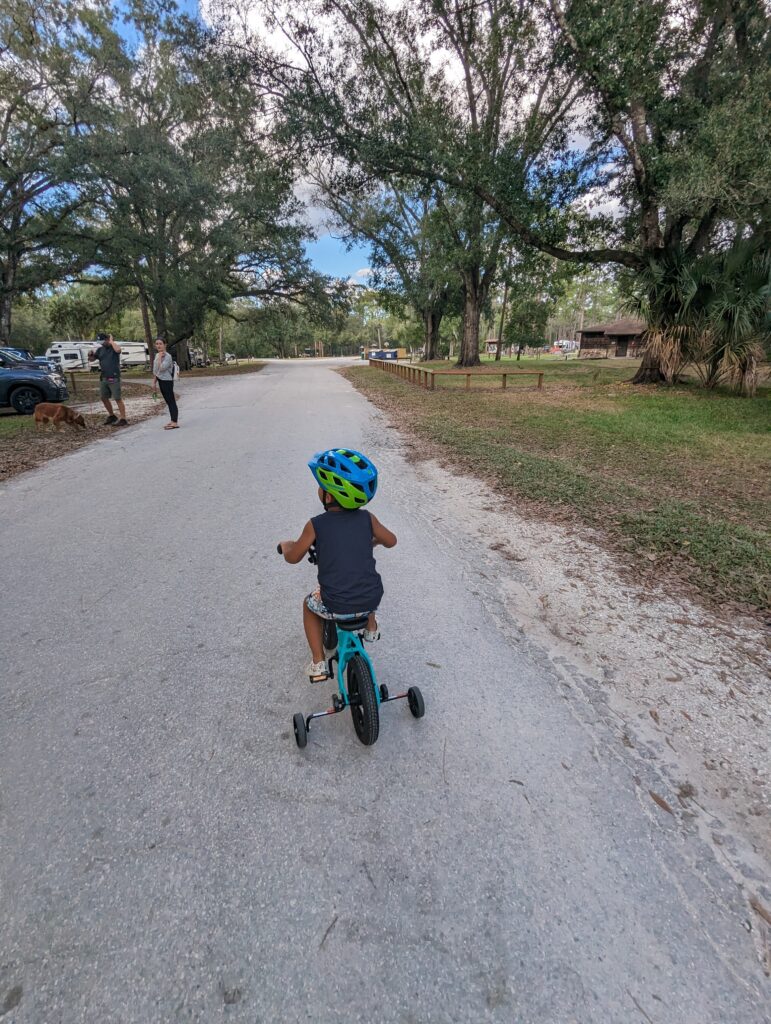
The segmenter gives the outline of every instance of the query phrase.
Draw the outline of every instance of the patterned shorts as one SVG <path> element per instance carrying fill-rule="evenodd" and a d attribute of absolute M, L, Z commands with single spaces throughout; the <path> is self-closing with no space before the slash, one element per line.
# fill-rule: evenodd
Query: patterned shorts
<path fill-rule="evenodd" d="M 336 621 L 345 621 L 363 618 L 367 618 L 375 610 L 354 613 L 338 614 L 333 613 L 328 610 L 321 600 L 320 591 L 318 589 L 306 596 L 305 603 L 309 610 L 321 618 Z"/>

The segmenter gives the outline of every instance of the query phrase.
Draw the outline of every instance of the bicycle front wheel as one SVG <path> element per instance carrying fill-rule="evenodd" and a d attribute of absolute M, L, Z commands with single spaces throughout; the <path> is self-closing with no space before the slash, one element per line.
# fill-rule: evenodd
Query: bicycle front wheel
<path fill-rule="evenodd" d="M 349 699 L 354 728 L 357 736 L 364 745 L 371 745 L 376 742 L 379 732 L 379 717 L 377 699 L 373 679 L 368 665 L 362 656 L 356 653 L 347 666 L 347 682 Z"/>

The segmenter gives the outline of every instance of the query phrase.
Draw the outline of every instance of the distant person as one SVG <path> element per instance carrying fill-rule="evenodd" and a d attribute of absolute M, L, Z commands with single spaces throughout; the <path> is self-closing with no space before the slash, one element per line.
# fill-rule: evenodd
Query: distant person
<path fill-rule="evenodd" d="M 113 425 L 123 427 L 128 425 L 125 412 L 125 405 L 121 397 L 121 376 L 120 357 L 121 347 L 114 340 L 112 334 L 99 333 L 96 340 L 100 345 L 88 354 L 89 362 L 98 361 L 100 365 L 100 397 L 108 414 L 105 425 Z M 111 400 L 116 400 L 120 418 L 115 416 Z"/>
<path fill-rule="evenodd" d="M 174 393 L 174 361 L 172 355 L 168 352 L 165 340 L 158 337 L 155 342 L 156 355 L 154 359 L 153 370 L 154 380 L 153 389 L 156 394 L 159 388 L 168 408 L 170 416 L 170 422 L 165 425 L 164 430 L 178 429 L 178 409 Z"/>

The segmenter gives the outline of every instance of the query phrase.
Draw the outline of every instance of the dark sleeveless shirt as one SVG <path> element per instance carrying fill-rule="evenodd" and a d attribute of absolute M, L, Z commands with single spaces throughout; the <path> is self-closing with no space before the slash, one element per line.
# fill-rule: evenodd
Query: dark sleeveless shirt
<path fill-rule="evenodd" d="M 382 580 L 377 571 L 373 551 L 371 518 L 368 511 L 360 509 L 324 513 L 311 519 L 315 531 L 318 562 L 318 577 L 322 602 L 330 612 L 341 615 L 376 610 L 383 596 Z"/>

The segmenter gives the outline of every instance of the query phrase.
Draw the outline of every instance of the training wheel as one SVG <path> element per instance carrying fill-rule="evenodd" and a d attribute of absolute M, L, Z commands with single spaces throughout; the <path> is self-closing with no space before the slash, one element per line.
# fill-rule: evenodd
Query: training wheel
<path fill-rule="evenodd" d="M 419 687 L 410 687 L 408 690 L 408 703 L 410 711 L 415 718 L 422 718 L 425 713 L 425 704 Z"/>
<path fill-rule="evenodd" d="M 381 702 L 387 702 L 389 698 L 389 692 L 386 684 L 381 684 L 379 688 L 380 692 Z"/>
<path fill-rule="evenodd" d="M 298 747 L 302 749 L 307 745 L 307 731 L 304 717 L 302 713 L 296 713 L 293 717 L 293 725 L 296 742 Z"/>

